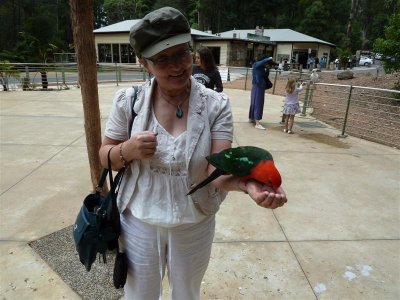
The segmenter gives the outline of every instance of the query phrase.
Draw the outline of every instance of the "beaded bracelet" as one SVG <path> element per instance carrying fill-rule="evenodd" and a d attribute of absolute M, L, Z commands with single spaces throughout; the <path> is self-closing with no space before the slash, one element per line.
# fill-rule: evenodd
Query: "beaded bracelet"
<path fill-rule="evenodd" d="M 120 159 L 123 164 L 123 167 L 126 167 L 127 163 L 127 162 L 124 157 L 122 151 L 123 143 L 123 141 L 120 145 L 119 149 Z"/>

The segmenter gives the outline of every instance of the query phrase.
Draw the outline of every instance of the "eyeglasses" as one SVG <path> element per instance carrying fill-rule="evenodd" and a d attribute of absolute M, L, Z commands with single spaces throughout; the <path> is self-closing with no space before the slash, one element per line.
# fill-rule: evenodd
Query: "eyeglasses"
<path fill-rule="evenodd" d="M 193 53 L 191 48 L 188 48 L 180 52 L 178 52 L 170 56 L 163 56 L 159 58 L 155 59 L 149 58 L 144 58 L 148 61 L 155 66 L 161 67 L 165 67 L 171 63 L 173 63 L 182 62 L 190 57 Z"/>

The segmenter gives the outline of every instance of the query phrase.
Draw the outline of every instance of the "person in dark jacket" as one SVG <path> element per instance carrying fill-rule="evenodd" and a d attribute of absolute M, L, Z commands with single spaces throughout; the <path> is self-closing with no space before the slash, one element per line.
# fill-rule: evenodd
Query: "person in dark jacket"
<path fill-rule="evenodd" d="M 260 124 L 261 118 L 262 120 L 265 97 L 266 82 L 265 79 L 266 72 L 265 68 L 271 68 L 275 64 L 272 57 L 267 57 L 264 55 L 259 58 L 253 65 L 252 70 L 252 80 L 251 101 L 249 113 L 249 118 L 250 122 L 255 122 L 255 129 L 265 130 L 266 128 Z"/>
<path fill-rule="evenodd" d="M 223 92 L 223 87 L 221 77 L 214 60 L 212 53 L 209 49 L 204 47 L 196 51 L 195 58 L 195 63 L 196 63 L 193 67 L 192 75 L 197 81 L 205 86 L 218 92 Z"/>

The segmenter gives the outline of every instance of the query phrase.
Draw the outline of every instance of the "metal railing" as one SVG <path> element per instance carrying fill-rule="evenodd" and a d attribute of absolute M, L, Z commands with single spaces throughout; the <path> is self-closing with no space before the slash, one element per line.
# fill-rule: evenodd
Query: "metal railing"
<path fill-rule="evenodd" d="M 250 90 L 252 86 L 252 69 L 243 67 L 229 67 L 229 80 L 226 82 L 224 82 L 224 87 L 229 88 L 235 88 L 239 89 Z M 292 77 L 300 81 L 305 81 L 309 80 L 310 76 L 310 72 L 308 70 L 304 70 L 300 68 L 301 69 L 292 69 L 288 71 L 279 70 L 271 69 L 269 77 L 273 85 L 270 93 L 275 94 L 276 89 L 284 89 L 285 82 L 278 80 L 281 76 L 286 77 Z"/>
<path fill-rule="evenodd" d="M 400 148 L 400 91 L 359 86 L 322 83 L 307 84 L 307 89 L 304 97 L 302 114 L 310 113 L 315 118 L 326 123 L 335 128 L 341 130 L 339 137 L 346 137 L 347 134 L 393 147 Z"/>
<path fill-rule="evenodd" d="M 13 63 L 12 66 L 20 72 L 19 76 L 6 78 L 10 90 L 24 89 L 25 90 L 42 89 L 42 76 L 41 71 L 45 69 L 48 88 L 64 89 L 73 86 L 79 85 L 79 80 L 77 67 L 77 63 L 56 63 L 50 64 L 28 63 Z M 97 65 L 97 78 L 99 83 L 108 82 L 113 82 L 118 85 L 119 82 L 144 81 L 150 76 L 140 64 L 131 64 L 103 63 Z M 247 90 L 251 89 L 252 69 L 244 67 L 228 67 L 227 77 L 224 83 L 228 89 L 231 82 L 235 82 L 234 88 L 238 88 Z M 293 75 L 296 79 L 305 80 L 309 78 L 308 70 L 294 69 L 289 71 L 273 70 L 270 71 L 270 78 L 273 84 L 272 93 L 275 93 L 276 85 L 282 84 L 276 80 L 283 74 Z"/>
<path fill-rule="evenodd" d="M 77 65 L 76 63 L 58 63 L 50 64 L 28 63 L 16 63 L 12 64 L 13 68 L 19 71 L 19 76 L 12 75 L 2 80 L 0 88 L 3 88 L 3 84 L 7 84 L 9 90 L 16 90 L 21 89 L 26 90 L 43 89 L 42 71 L 46 72 L 45 80 L 46 80 L 48 88 L 56 89 L 60 90 L 79 85 L 79 79 Z M 97 78 L 99 83 L 106 82 L 113 82 L 117 84 L 124 81 L 143 81 L 149 76 L 148 74 L 141 65 L 123 64 L 97 64 Z"/>

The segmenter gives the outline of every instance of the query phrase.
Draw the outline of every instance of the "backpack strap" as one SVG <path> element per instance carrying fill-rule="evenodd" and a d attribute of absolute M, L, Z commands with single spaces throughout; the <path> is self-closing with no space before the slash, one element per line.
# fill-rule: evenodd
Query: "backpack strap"
<path fill-rule="evenodd" d="M 133 86 L 134 92 L 132 96 L 131 95 L 132 109 L 132 120 L 129 127 L 129 139 L 131 135 L 131 132 L 134 120 L 137 115 L 137 114 L 134 110 L 134 106 L 136 102 L 138 93 L 142 89 L 138 86 Z"/>

